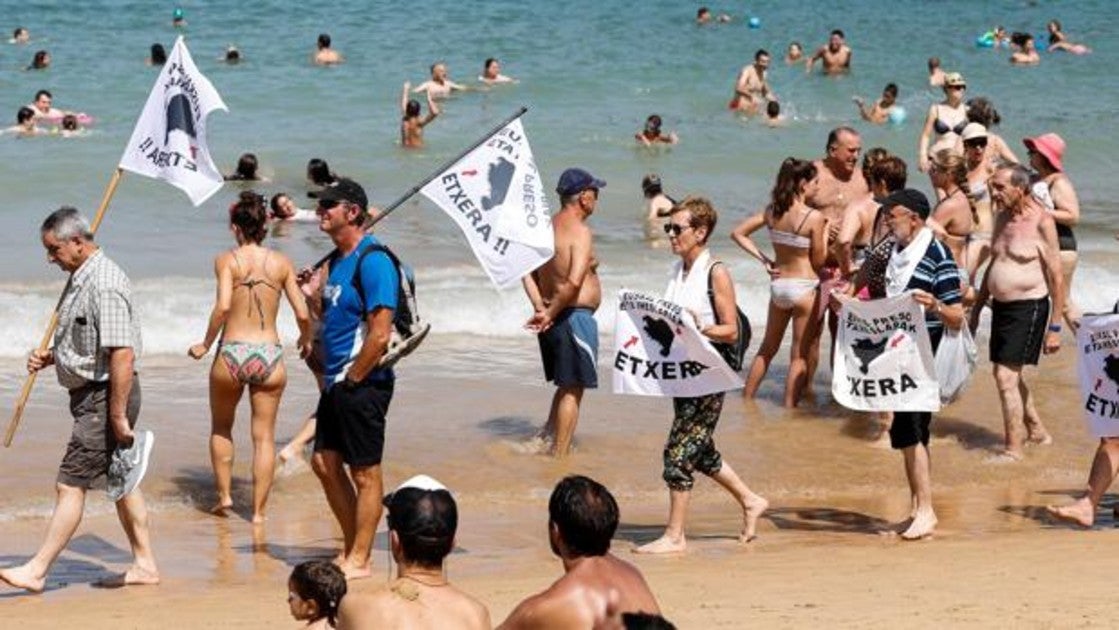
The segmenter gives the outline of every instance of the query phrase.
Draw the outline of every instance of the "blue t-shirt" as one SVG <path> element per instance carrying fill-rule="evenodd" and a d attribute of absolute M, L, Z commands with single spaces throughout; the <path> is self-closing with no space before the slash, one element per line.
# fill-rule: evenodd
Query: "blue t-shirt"
<path fill-rule="evenodd" d="M 362 251 L 370 245 L 379 244 L 373 236 L 365 236 L 353 252 L 332 262 L 329 277 L 323 289 L 323 308 L 320 335 L 323 349 L 324 379 L 328 386 L 341 381 L 353 360 L 360 352 L 367 333 L 366 316 L 379 307 L 396 310 L 399 287 L 399 275 L 390 258 L 383 252 L 370 252 L 362 262 L 361 280 L 365 299 L 363 304 L 352 280 Z M 371 371 L 365 381 L 381 381 L 394 379 L 390 368 Z"/>

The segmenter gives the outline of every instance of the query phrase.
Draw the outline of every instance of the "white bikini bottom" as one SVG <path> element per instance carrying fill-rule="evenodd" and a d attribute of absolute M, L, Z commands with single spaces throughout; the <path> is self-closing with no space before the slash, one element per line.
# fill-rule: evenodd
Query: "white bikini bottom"
<path fill-rule="evenodd" d="M 771 281 L 771 301 L 778 309 L 789 310 L 801 299 L 806 295 L 816 290 L 819 285 L 819 279 L 797 278 L 779 278 Z"/>

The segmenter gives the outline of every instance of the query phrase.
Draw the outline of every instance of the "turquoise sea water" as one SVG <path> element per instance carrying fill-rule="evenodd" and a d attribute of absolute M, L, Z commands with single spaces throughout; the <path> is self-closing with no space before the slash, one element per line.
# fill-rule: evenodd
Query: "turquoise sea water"
<path fill-rule="evenodd" d="M 312 156 L 366 185 L 373 203 L 387 204 L 501 118 L 526 104 L 525 126 L 543 176 L 552 182 L 566 166 L 582 165 L 610 182 L 594 220 L 606 294 L 623 286 L 661 291 L 671 256 L 641 243 L 639 180 L 645 172 L 659 172 L 672 196 L 694 193 L 711 197 L 722 212 L 715 250 L 732 262 L 743 305 L 758 323 L 763 319 L 766 277 L 723 238 L 733 223 L 763 205 L 778 164 L 786 156 L 819 157 L 829 128 L 850 123 L 864 134 L 864 147 L 885 146 L 912 162 L 925 110 L 941 95 L 926 88 L 925 58 L 935 55 L 968 78 L 968 96 L 990 96 L 1004 117 L 999 131 L 1022 156 L 1019 138 L 1055 130 L 1068 141 L 1067 168 L 1080 193 L 1084 223 L 1078 230 L 1083 258 L 1075 293 L 1088 310 L 1111 304 L 1119 288 L 1114 239 L 1119 181 L 1112 173 L 1118 128 L 1112 119 L 1119 88 L 1112 72 L 1118 60 L 1112 2 L 855 2 L 837 6 L 808 2 L 710 3 L 712 10 L 734 15 L 733 23 L 701 28 L 691 23 L 698 4 L 656 0 L 635 5 L 609 2 L 428 2 L 414 5 L 349 0 L 321 3 L 253 2 L 183 2 L 189 24 L 183 31 L 196 62 L 221 93 L 231 111 L 210 117 L 210 144 L 221 169 L 231 170 L 240 152 L 255 151 L 271 181 L 261 192 L 291 191 L 304 198 L 303 168 Z M 34 345 L 61 286 L 61 273 L 46 265 L 36 230 L 45 213 L 64 203 L 93 212 L 153 82 L 156 71 L 143 64 L 153 41 L 170 48 L 177 33 L 169 24 L 173 3 L 111 0 L 46 6 L 3 2 L 0 33 L 26 25 L 34 38 L 28 46 L 0 44 L 0 118 L 9 118 L 41 88 L 52 90 L 56 107 L 90 113 L 97 119 L 87 138 L 0 139 L 0 356 L 18 356 Z M 212 295 L 211 259 L 231 243 L 224 210 L 238 190 L 229 185 L 199 209 L 166 183 L 126 175 L 98 238 L 134 277 L 145 318 L 147 351 L 180 353 L 202 330 Z M 437 334 L 519 336 L 526 305 L 518 291 L 499 293 L 490 286 L 451 220 L 419 197 L 381 224 L 384 238 L 418 269 L 423 303 Z M 408 153 L 397 146 L 400 84 L 425 80 L 430 63 L 445 60 L 455 81 L 475 83 L 485 57 L 497 57 L 520 84 L 455 96 L 426 133 L 427 149 Z M 735 117 L 724 109 L 737 71 L 762 47 L 774 54 L 770 81 L 793 123 L 780 131 Z M 975 48 L 973 39 L 996 24 L 1040 34 L 1050 18 L 1059 18 L 1072 39 L 1090 44 L 1092 55 L 1044 54 L 1038 68 L 1012 68 L 1004 51 Z M 806 76 L 802 66 L 786 67 L 780 59 L 792 39 L 812 50 L 836 27 L 843 28 L 854 51 L 853 72 L 845 77 Z M 858 121 L 851 95 L 876 96 L 890 80 L 899 84 L 908 119 L 902 126 L 873 127 Z M 635 148 L 631 137 L 649 113 L 659 113 L 683 139 L 679 146 L 652 152 Z M 298 225 L 271 242 L 301 262 L 313 261 L 329 247 L 314 226 Z M 348 63 L 336 68 L 316 68 L 308 60 L 319 32 L 329 32 Z M 38 48 L 50 50 L 54 63 L 46 72 L 22 71 Z M 245 63 L 228 67 L 217 59 L 231 42 L 241 48 Z M 928 191 L 927 177 L 911 169 L 911 183 Z M 599 325 L 611 327 L 610 309 L 602 309 Z M 747 28 L 750 15 L 760 17 L 761 29 Z"/>

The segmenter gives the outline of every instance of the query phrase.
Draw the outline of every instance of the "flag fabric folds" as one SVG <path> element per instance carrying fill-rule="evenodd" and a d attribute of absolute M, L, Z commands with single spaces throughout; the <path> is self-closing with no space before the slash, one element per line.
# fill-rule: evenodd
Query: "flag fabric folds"
<path fill-rule="evenodd" d="M 1083 315 L 1076 334 L 1078 371 L 1081 397 L 1079 402 L 1090 430 L 1096 438 L 1119 437 L 1119 314 Z"/>
<path fill-rule="evenodd" d="M 679 304 L 657 297 L 622 289 L 618 295 L 618 310 L 615 321 L 615 348 L 612 358 L 613 393 L 668 397 L 695 397 L 742 388 L 743 378 L 729 366 L 707 338 L 699 332 L 693 316 Z"/>
<path fill-rule="evenodd" d="M 450 216 L 464 233 L 476 257 L 491 280 L 500 288 L 512 287 L 521 277 L 542 265 L 554 255 L 554 238 L 544 189 L 521 121 L 517 118 L 502 128 L 423 187 L 420 191 Z"/>
<path fill-rule="evenodd" d="M 198 70 L 181 36 L 177 40 L 148 98 L 119 164 L 120 168 L 140 175 L 163 180 L 184 191 L 196 207 L 219 190 L 223 183 L 223 177 L 212 160 L 206 139 L 206 118 L 214 109 L 229 111 L 215 88 Z"/>

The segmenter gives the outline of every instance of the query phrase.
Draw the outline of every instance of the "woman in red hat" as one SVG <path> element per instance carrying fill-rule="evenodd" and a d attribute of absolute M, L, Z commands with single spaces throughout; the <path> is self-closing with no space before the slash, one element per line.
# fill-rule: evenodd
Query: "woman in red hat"
<path fill-rule="evenodd" d="M 1063 167 L 1063 156 L 1066 146 L 1064 141 L 1057 133 L 1047 133 L 1036 137 L 1022 139 L 1028 151 L 1029 164 L 1039 175 L 1033 186 L 1033 194 L 1051 211 L 1056 223 L 1065 295 L 1063 316 L 1067 325 L 1074 331 L 1079 324 L 1081 313 L 1071 298 L 1072 277 L 1078 263 L 1077 243 L 1072 228 L 1079 222 L 1080 208 L 1077 194 Z"/>

